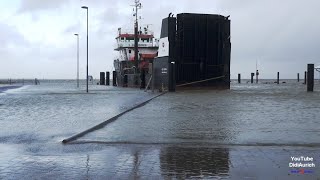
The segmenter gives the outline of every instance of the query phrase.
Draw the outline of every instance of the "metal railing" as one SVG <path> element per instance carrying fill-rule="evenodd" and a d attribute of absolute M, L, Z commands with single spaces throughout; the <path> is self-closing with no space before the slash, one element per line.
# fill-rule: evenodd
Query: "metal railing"
<path fill-rule="evenodd" d="M 40 85 L 40 81 L 37 78 L 33 79 L 13 79 L 9 78 L 11 79 L 4 79 L 0 80 L 0 84 L 11 85 Z"/>

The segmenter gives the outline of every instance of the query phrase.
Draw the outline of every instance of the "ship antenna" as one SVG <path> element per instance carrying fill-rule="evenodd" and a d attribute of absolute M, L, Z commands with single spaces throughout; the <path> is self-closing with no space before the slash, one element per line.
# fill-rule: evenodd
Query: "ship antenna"
<path fill-rule="evenodd" d="M 138 25 L 138 10 L 142 8 L 142 3 L 141 5 L 140 0 L 135 0 L 135 4 L 131 6 L 134 6 L 134 12 L 133 16 L 135 16 L 135 26 Z"/>
<path fill-rule="evenodd" d="M 136 8 L 134 9 L 135 11 L 134 15 L 135 17 L 134 34 L 135 39 L 134 42 L 134 57 L 135 67 L 139 67 L 138 58 L 138 9 L 141 9 L 142 5 L 141 6 L 140 0 L 135 0 L 135 5 L 132 5 Z M 136 77 L 135 81 L 135 85 L 138 85 L 138 80 Z M 138 71 L 137 73 L 139 73 Z"/>

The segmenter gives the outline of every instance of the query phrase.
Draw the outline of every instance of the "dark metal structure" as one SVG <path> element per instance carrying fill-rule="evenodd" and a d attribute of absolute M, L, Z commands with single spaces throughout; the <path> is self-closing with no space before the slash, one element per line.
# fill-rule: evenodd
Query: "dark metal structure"
<path fill-rule="evenodd" d="M 89 67 L 88 69 L 89 63 L 88 61 L 89 57 L 89 52 L 88 43 L 89 45 L 88 40 L 89 42 L 88 33 L 88 22 L 89 24 L 88 15 L 89 11 L 87 6 L 83 6 L 80 8 L 86 9 L 87 13 L 87 59 L 86 74 L 86 90 L 87 94 L 89 92 L 88 89 L 89 77 L 88 73 Z"/>
<path fill-rule="evenodd" d="M 308 69 L 307 74 L 307 91 L 312 92 L 314 89 L 314 64 L 308 64 L 307 67 L 307 71 Z"/>
<path fill-rule="evenodd" d="M 110 84 L 110 72 L 106 72 L 106 85 L 109 86 Z"/>
<path fill-rule="evenodd" d="M 100 85 L 105 85 L 105 81 L 106 83 L 105 78 L 105 72 L 100 72 Z"/>
<path fill-rule="evenodd" d="M 226 17 L 220 15 L 202 14 L 195 14 L 185 13 L 179 14 L 175 18 L 170 12 L 169 16 L 162 21 L 161 37 L 159 46 L 159 55 L 154 61 L 154 71 L 155 75 L 154 79 L 156 88 L 161 89 L 167 89 L 170 91 L 175 91 L 175 86 L 180 87 L 211 87 L 229 89 L 230 87 L 230 55 L 231 51 L 230 32 L 230 20 Z"/>
<path fill-rule="evenodd" d="M 213 78 L 213 77 L 226 76 L 223 78 L 205 82 L 198 84 L 194 84 L 197 86 L 221 86 L 228 89 L 230 88 L 230 53 L 231 49 L 230 36 L 230 20 L 226 17 L 220 15 L 198 14 L 189 14 L 186 13 L 182 14 L 177 14 L 177 20 L 176 59 L 176 65 L 177 69 L 176 74 L 177 75 L 176 79 L 177 85 L 189 82 Z"/>
<path fill-rule="evenodd" d="M 115 71 L 114 70 L 112 75 L 114 76 L 112 76 L 113 86 L 117 86 L 117 72 Z"/>

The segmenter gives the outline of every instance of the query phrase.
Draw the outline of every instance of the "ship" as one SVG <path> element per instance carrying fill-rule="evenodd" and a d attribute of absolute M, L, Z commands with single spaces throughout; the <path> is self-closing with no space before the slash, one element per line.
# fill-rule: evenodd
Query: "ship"
<path fill-rule="evenodd" d="M 143 74 L 148 74 L 149 70 L 149 65 L 157 55 L 159 46 L 159 39 L 154 37 L 154 33 L 151 28 L 151 24 L 139 26 L 138 17 L 138 11 L 142 6 L 139 0 L 135 0 L 134 9 L 134 13 L 135 21 L 133 27 L 133 31 L 127 30 L 123 30 L 122 28 L 118 28 L 118 33 L 116 38 L 116 48 L 113 50 L 118 51 L 118 57 L 114 61 L 114 66 L 116 73 L 117 81 L 117 86 L 124 87 L 139 87 L 144 88 L 144 85 L 140 85 L 146 83 L 141 79 L 146 79 L 139 77 Z"/>
<path fill-rule="evenodd" d="M 117 44 L 115 50 L 119 52 L 118 58 L 114 60 L 114 65 L 115 71 L 113 76 L 116 81 L 116 86 L 127 87 L 139 87 L 146 90 L 148 89 L 173 92 L 177 89 L 202 88 L 207 88 L 230 89 L 230 71 L 231 47 L 230 24 L 229 16 L 213 14 L 180 13 L 175 16 L 171 13 L 165 18 L 162 21 L 161 31 L 159 40 L 154 37 L 154 32 L 150 30 L 148 25 L 143 27 L 139 27 L 138 18 L 138 11 L 141 7 L 140 0 L 135 0 L 134 11 L 135 20 L 132 32 L 123 31 L 120 27 L 118 30 L 118 34 L 116 38 Z"/>

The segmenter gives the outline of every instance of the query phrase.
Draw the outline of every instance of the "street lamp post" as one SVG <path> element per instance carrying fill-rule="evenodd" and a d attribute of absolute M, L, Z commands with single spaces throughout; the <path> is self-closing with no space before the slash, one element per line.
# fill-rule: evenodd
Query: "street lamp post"
<path fill-rule="evenodd" d="M 79 34 L 75 34 L 73 35 L 77 36 L 77 86 L 79 89 Z"/>
<path fill-rule="evenodd" d="M 86 74 L 86 91 L 88 94 L 88 8 L 89 7 L 85 6 L 80 7 L 87 10 L 87 59 Z"/>

